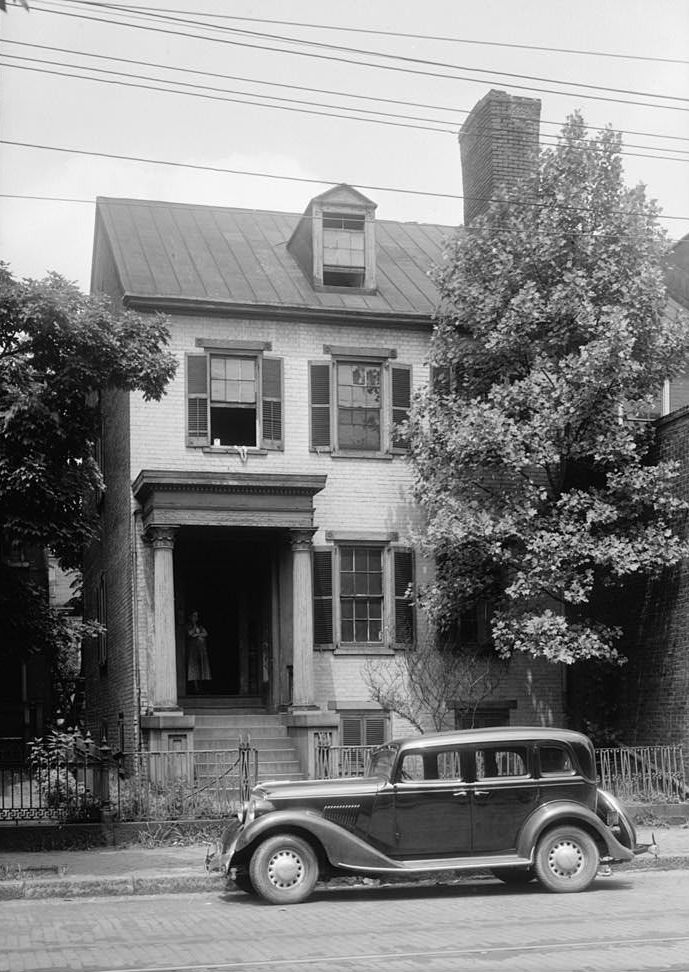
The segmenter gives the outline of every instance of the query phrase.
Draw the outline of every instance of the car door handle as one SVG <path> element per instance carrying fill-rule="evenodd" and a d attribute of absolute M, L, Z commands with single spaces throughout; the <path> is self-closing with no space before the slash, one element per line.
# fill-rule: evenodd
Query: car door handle
<path fill-rule="evenodd" d="M 487 790 L 474 790 L 474 794 L 476 798 L 486 798 L 490 797 L 491 791 Z"/>
<path fill-rule="evenodd" d="M 467 790 L 458 790 L 452 792 L 452 796 L 455 797 L 465 798 L 469 795 L 468 794 Z"/>

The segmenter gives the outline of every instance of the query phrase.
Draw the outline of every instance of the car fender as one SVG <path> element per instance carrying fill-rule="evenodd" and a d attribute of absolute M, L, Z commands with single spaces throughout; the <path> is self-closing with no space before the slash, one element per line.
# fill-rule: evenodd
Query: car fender
<path fill-rule="evenodd" d="M 542 833 L 547 829 L 562 823 L 580 823 L 585 829 L 595 832 L 601 839 L 607 851 L 604 855 L 615 861 L 627 861 L 633 859 L 634 854 L 617 840 L 610 830 L 594 811 L 580 804 L 568 801 L 559 801 L 542 805 L 528 818 L 519 835 L 517 849 L 519 855 L 532 860 L 536 845 Z"/>
<path fill-rule="evenodd" d="M 312 811 L 275 811 L 258 818 L 244 828 L 237 836 L 232 857 L 229 863 L 230 867 L 246 862 L 255 844 L 274 834 L 286 831 L 312 835 L 323 848 L 329 863 L 333 866 L 346 866 L 348 870 L 372 868 L 401 869 L 403 865 L 378 851 L 357 836 Z"/>

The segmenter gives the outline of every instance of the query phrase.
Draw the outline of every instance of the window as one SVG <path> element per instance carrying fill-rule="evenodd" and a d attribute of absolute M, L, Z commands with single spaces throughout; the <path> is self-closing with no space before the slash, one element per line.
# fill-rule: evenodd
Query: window
<path fill-rule="evenodd" d="M 311 450 L 350 455 L 379 455 L 405 452 L 408 448 L 408 442 L 400 427 L 408 416 L 411 400 L 411 367 L 406 365 L 391 364 L 386 356 L 393 356 L 395 352 L 388 349 L 378 349 L 379 360 L 346 354 L 347 349 L 342 349 L 343 353 L 334 352 L 330 362 L 310 362 Z"/>
<path fill-rule="evenodd" d="M 266 449 L 281 449 L 283 445 L 282 387 L 282 360 L 254 352 L 234 353 L 219 351 L 187 355 L 187 445 L 199 447 L 260 447 Z"/>
<path fill-rule="evenodd" d="M 347 288 L 364 288 L 366 279 L 365 254 L 365 213 L 350 213 L 324 212 L 322 217 L 323 237 L 323 285 Z"/>
<path fill-rule="evenodd" d="M 313 609 L 314 643 L 319 646 L 358 648 L 362 646 L 411 646 L 414 640 L 414 607 L 410 598 L 414 577 L 414 557 L 412 549 L 392 546 L 385 542 L 368 543 L 364 541 L 349 543 L 344 541 L 339 545 L 315 549 L 313 555 Z"/>
<path fill-rule="evenodd" d="M 527 753 L 525 747 L 516 747 L 512 748 L 488 748 L 476 750 L 476 780 L 503 778 L 523 777 L 528 775 L 527 764 Z"/>
<path fill-rule="evenodd" d="M 542 777 L 568 775 L 573 775 L 574 771 L 571 759 L 568 753 L 563 748 L 552 746 L 540 746 L 539 751 L 540 771 Z"/>
<path fill-rule="evenodd" d="M 382 641 L 383 586 L 382 569 L 382 552 L 380 548 L 358 547 L 341 547 L 340 552 L 340 608 L 342 641 L 350 643 L 369 643 Z"/>
<path fill-rule="evenodd" d="M 363 746 L 380 746 L 386 741 L 387 735 L 388 718 L 379 711 L 374 713 L 349 713 L 341 715 L 341 745 L 354 747 Z"/>
<path fill-rule="evenodd" d="M 416 753 L 410 752 L 405 754 L 402 760 L 399 777 L 401 781 L 463 781 L 461 753 L 459 750 L 446 750 L 439 752 Z"/>

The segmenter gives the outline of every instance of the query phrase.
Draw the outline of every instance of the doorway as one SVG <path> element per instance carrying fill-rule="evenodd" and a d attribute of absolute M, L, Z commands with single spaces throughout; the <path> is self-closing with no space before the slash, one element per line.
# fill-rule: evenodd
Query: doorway
<path fill-rule="evenodd" d="M 267 698 L 269 694 L 273 648 L 272 641 L 272 603 L 273 567 L 276 555 L 276 539 L 270 534 L 220 528 L 181 528 L 175 546 L 175 583 L 178 630 L 178 693 L 182 696 L 198 695 Z M 208 667 L 201 680 L 189 680 L 187 676 L 199 673 L 198 667 L 190 670 L 191 655 L 196 649 L 189 634 L 188 624 L 192 612 L 198 613 L 198 624 L 205 632 Z"/>

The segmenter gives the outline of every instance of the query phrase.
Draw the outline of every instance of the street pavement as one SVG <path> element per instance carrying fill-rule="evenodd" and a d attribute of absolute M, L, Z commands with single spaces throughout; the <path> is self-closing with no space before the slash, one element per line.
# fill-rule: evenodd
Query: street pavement
<path fill-rule="evenodd" d="M 94 848 L 89 850 L 43 851 L 38 852 L 0 851 L 0 900 L 27 898 L 143 895 L 165 893 L 225 891 L 225 880 L 215 869 L 206 867 L 207 844 L 184 846 Z M 623 873 L 628 870 L 660 871 L 689 868 L 689 826 L 676 826 L 654 830 L 660 853 L 657 859 L 646 853 L 628 864 L 615 866 L 614 873 Z M 651 842 L 651 830 L 640 826 L 638 839 L 643 842 Z M 439 884 L 438 876 L 408 883 Z"/>
<path fill-rule="evenodd" d="M 528 972 L 686 972 L 689 968 L 689 870 L 635 870 L 599 878 L 584 894 L 549 894 L 536 884 L 514 889 L 490 878 L 438 886 L 351 887 L 316 891 L 307 902 L 289 907 L 271 907 L 248 894 L 204 893 L 5 901 L 0 905 L 0 972 L 300 972 Z"/>

